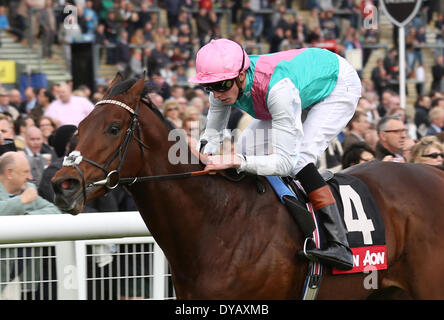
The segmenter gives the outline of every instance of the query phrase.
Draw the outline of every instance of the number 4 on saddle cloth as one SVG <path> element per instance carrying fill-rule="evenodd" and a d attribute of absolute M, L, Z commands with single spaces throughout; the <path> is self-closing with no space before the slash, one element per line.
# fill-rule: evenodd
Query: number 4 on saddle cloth
<path fill-rule="evenodd" d="M 344 224 L 347 230 L 347 239 L 353 254 L 353 269 L 345 271 L 332 268 L 333 274 L 356 273 L 387 269 L 387 258 L 385 236 L 385 226 L 376 203 L 366 185 L 359 178 L 339 173 L 332 175 L 329 171 L 324 177 L 334 196 Z M 281 178 L 270 175 L 267 179 L 280 199 L 282 203 L 286 204 L 290 212 L 295 219 L 305 237 L 312 237 L 317 246 L 323 248 L 325 239 L 322 224 L 317 223 L 313 208 L 298 181 L 294 181 L 290 178 Z M 297 203 L 287 201 L 289 196 L 297 199 Z"/>

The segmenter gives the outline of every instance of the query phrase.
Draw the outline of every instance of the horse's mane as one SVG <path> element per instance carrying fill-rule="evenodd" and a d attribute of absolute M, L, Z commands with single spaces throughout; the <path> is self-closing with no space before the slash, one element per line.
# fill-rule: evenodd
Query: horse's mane
<path fill-rule="evenodd" d="M 150 108 L 154 113 L 165 125 L 169 131 L 175 129 L 171 122 L 166 119 L 160 111 L 153 103 L 148 94 L 156 91 L 154 87 L 150 85 L 148 81 L 145 81 L 144 89 L 142 91 L 141 96 L 143 104 Z M 122 94 L 128 91 L 139 79 L 134 77 L 135 78 L 130 78 L 122 81 L 116 84 L 111 90 L 108 97 L 111 98 L 119 94 Z"/>

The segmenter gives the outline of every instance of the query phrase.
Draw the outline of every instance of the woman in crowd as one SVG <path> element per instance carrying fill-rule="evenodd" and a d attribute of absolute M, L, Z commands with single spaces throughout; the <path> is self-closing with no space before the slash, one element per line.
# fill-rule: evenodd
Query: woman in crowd
<path fill-rule="evenodd" d="M 444 145 L 439 141 L 437 137 L 433 136 L 424 137 L 412 148 L 410 162 L 415 163 L 422 163 L 432 165 L 443 165 L 444 153 Z"/>

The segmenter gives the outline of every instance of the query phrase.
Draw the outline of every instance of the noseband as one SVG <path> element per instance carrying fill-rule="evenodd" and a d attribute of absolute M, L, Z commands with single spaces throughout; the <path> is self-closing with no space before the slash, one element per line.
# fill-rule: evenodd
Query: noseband
<path fill-rule="evenodd" d="M 90 159 L 83 157 L 79 151 L 75 150 L 65 157 L 63 162 L 63 166 L 72 166 L 77 170 L 82 179 L 82 182 L 84 201 L 86 201 L 86 189 L 95 186 L 104 186 L 108 189 L 111 190 L 117 187 L 122 182 L 120 178 L 120 172 L 124 162 L 130 142 L 133 137 L 139 144 L 142 154 L 143 159 L 144 157 L 144 148 L 149 149 L 149 147 L 141 141 L 141 132 L 138 117 L 139 102 L 138 101 L 135 110 L 134 110 L 124 103 L 116 100 L 102 100 L 97 102 L 95 106 L 106 104 L 112 104 L 121 107 L 129 112 L 132 116 L 130 125 L 121 144 L 117 150 L 106 163 L 105 165 L 101 165 Z M 102 170 L 105 175 L 105 179 L 90 183 L 86 186 L 82 170 L 77 166 L 83 161 L 84 161 Z M 118 156 L 119 162 L 117 169 L 110 171 L 107 170 L 111 164 Z M 135 134 L 137 129 L 137 137 Z"/>

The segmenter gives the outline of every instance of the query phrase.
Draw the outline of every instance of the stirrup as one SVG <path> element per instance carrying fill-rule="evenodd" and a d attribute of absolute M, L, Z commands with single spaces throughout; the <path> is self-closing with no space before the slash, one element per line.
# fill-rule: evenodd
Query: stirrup
<path fill-rule="evenodd" d="M 314 245 L 314 241 L 312 237 L 306 237 L 304 241 L 302 253 L 304 257 L 311 261 L 316 262 L 320 261 L 317 258 L 312 255 L 307 253 L 307 244 L 310 240 Z M 316 249 L 316 246 L 315 247 Z"/>

